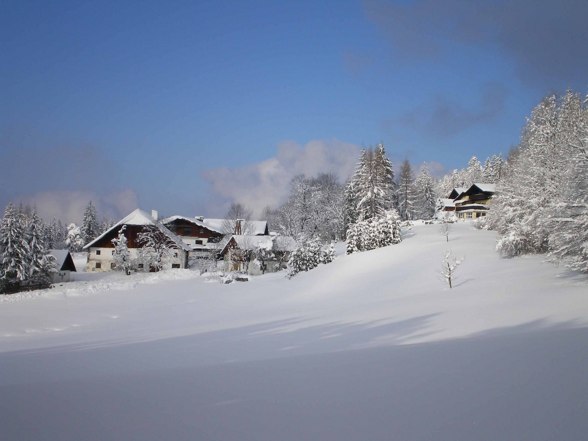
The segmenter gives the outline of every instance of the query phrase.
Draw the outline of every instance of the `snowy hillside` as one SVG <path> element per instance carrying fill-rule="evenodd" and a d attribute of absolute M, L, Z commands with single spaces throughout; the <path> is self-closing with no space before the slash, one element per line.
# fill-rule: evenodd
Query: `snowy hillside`
<path fill-rule="evenodd" d="M 585 369 L 588 364 L 588 279 L 543 262 L 541 255 L 501 260 L 494 250 L 496 234 L 456 223 L 445 240 L 438 225 L 416 225 L 399 245 L 337 258 L 333 263 L 286 280 L 283 273 L 258 277 L 249 282 L 221 285 L 188 271 L 135 275 L 86 275 L 84 279 L 43 292 L 17 294 L 0 298 L 0 439 L 15 440 L 340 440 L 583 440 L 588 432 L 588 384 Z M 441 278 L 441 261 L 448 247 L 464 261 L 457 271 L 453 290 Z"/>

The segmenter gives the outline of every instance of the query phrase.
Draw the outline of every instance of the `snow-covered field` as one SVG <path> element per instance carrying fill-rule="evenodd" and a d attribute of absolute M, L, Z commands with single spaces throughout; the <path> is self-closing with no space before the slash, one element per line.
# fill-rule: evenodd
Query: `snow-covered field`
<path fill-rule="evenodd" d="M 0 298 L 0 440 L 235 440 L 585 440 L 588 433 L 588 278 L 544 262 L 542 255 L 506 260 L 496 256 L 494 233 L 475 230 L 470 224 L 455 224 L 446 243 L 438 225 L 416 225 L 400 245 L 338 258 L 335 262 L 286 280 L 283 273 L 253 278 L 250 282 L 222 285 L 186 270 L 128 276 L 117 274 L 77 274 L 78 281 L 43 291 Z M 465 259 L 450 290 L 440 276 L 442 258 L 447 248 Z"/>

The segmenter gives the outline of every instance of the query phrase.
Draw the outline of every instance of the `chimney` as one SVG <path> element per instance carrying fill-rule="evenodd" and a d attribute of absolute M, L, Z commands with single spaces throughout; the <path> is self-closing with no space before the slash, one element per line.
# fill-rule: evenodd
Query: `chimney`
<path fill-rule="evenodd" d="M 234 234 L 237 235 L 242 235 L 242 227 L 243 219 L 237 219 L 235 223 L 235 230 Z"/>
<path fill-rule="evenodd" d="M 158 211 L 156 210 L 152 210 L 151 213 L 151 217 L 152 217 L 154 221 L 158 221 Z"/>
<path fill-rule="evenodd" d="M 195 219 L 198 221 L 203 222 L 204 218 L 203 216 L 195 216 Z"/>

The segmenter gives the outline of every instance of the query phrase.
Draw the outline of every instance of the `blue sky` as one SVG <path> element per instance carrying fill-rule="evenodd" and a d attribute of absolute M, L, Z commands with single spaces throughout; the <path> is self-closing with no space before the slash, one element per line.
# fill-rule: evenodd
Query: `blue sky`
<path fill-rule="evenodd" d="M 0 83 L 0 206 L 11 200 L 35 204 L 44 215 L 74 218 L 90 197 L 104 213 L 116 218 L 135 206 L 160 209 L 163 213 L 221 215 L 231 200 L 239 200 L 256 208 L 279 203 L 293 174 L 333 171 L 343 179 L 353 166 L 358 148 L 384 142 L 393 161 L 431 162 L 438 172 L 464 166 L 473 154 L 482 159 L 516 145 L 526 116 L 544 95 L 572 88 L 582 93 L 588 92 L 588 31 L 582 20 L 588 14 L 588 3 L 581 1 L 392 1 L 275 2 L 253 1 L 121 1 L 1 1 L 0 6 Z"/>

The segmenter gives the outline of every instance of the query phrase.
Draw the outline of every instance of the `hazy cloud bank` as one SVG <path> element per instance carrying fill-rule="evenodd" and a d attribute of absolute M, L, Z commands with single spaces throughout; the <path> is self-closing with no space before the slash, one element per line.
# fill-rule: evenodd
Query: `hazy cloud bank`
<path fill-rule="evenodd" d="M 81 223 L 84 210 L 91 200 L 97 209 L 100 220 L 104 217 L 117 221 L 122 217 L 138 207 L 138 198 L 136 194 L 133 190 L 127 189 L 103 195 L 87 191 L 47 191 L 19 198 L 15 203 L 22 203 L 36 208 L 38 212 L 47 222 L 53 218 L 60 219 L 64 222 L 72 222 Z"/>
<path fill-rule="evenodd" d="M 255 213 L 260 214 L 264 207 L 269 206 L 276 207 L 285 200 L 289 191 L 289 183 L 294 176 L 301 174 L 309 176 L 314 176 L 322 172 L 329 172 L 335 174 L 341 181 L 345 181 L 352 173 L 357 163 L 360 147 L 355 145 L 336 140 L 327 141 L 315 140 L 303 145 L 290 141 L 283 142 L 279 145 L 275 156 L 259 163 L 236 168 L 218 168 L 205 172 L 203 177 L 211 186 L 214 193 L 222 198 L 225 203 L 237 201 L 251 208 Z"/>

